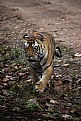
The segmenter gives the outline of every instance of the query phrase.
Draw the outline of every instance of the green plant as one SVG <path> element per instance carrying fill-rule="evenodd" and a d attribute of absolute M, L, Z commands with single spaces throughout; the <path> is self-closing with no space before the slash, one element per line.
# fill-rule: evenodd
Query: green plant
<path fill-rule="evenodd" d="M 29 111 L 36 111 L 42 108 L 40 106 L 37 102 L 30 102 L 28 101 L 25 106 L 25 108 Z"/>

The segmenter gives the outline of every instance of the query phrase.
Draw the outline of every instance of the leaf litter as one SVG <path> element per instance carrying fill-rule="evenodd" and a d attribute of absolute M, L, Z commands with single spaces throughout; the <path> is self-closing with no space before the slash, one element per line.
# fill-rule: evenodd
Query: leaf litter
<path fill-rule="evenodd" d="M 5 37 L 1 39 L 0 44 L 0 120 L 3 121 L 20 121 L 53 121 L 70 121 L 80 121 L 81 119 L 81 63 L 80 54 L 74 53 L 74 51 L 72 48 L 68 48 L 62 45 L 60 45 L 63 53 L 63 57 L 58 59 L 59 58 L 55 58 L 54 67 L 54 75 L 51 80 L 49 86 L 48 84 L 47 88 L 43 94 L 36 94 L 33 90 L 33 81 L 29 67 L 25 57 L 22 45 L 19 40 L 17 40 L 15 44 L 14 43 L 14 36 L 18 39 L 19 35 L 21 39 L 20 32 L 20 28 L 22 28 L 22 22 L 25 27 L 26 23 L 22 20 L 20 16 L 18 18 L 18 15 L 12 16 L 8 19 L 4 12 L 4 17 L 2 16 L 1 15 L 2 29 L 1 31 L 3 36 Z M 12 25 L 10 29 L 5 23 L 3 27 L 3 23 L 6 21 Z M 13 24 L 17 25 L 15 26 L 16 32 L 14 29 L 12 32 Z M 30 24 L 31 28 L 35 25 Z M 19 24 L 19 28 L 18 30 L 17 24 Z M 6 40 L 6 36 L 7 34 L 8 38 Z M 9 42 L 9 39 L 13 41 Z M 13 12 L 16 10 L 12 10 Z M 11 37 L 12 34 L 12 39 Z"/>

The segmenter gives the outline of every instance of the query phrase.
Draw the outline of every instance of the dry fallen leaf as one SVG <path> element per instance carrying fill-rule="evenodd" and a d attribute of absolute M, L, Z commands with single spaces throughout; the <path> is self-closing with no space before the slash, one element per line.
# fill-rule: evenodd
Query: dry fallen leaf
<path fill-rule="evenodd" d="M 73 56 L 77 57 L 81 57 L 81 54 L 79 53 L 77 53 Z"/>

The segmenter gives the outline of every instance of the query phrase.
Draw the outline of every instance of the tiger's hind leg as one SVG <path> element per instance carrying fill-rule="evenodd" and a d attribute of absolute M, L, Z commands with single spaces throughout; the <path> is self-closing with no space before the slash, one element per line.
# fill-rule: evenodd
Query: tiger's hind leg
<path fill-rule="evenodd" d="M 42 75 L 43 75 L 41 79 L 37 82 L 35 87 L 36 91 L 43 92 L 47 85 L 48 83 L 49 85 L 49 81 L 51 78 L 53 70 L 53 68 L 52 63 L 45 71 Z"/>

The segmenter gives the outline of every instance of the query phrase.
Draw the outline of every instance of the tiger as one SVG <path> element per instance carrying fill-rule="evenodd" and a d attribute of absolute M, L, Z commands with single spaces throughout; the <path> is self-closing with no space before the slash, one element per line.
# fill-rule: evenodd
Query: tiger
<path fill-rule="evenodd" d="M 55 40 L 53 36 L 47 32 L 41 32 L 33 30 L 31 31 L 30 31 L 26 34 L 23 35 L 23 41 L 24 47 L 26 58 L 29 63 L 30 69 L 33 76 L 33 79 L 35 83 L 35 90 L 38 92 L 44 92 L 45 89 L 49 83 L 53 72 L 53 68 L 54 56 L 55 55 L 59 57 L 61 57 L 62 53 L 61 55 L 61 51 L 58 45 L 55 49 Z"/>

